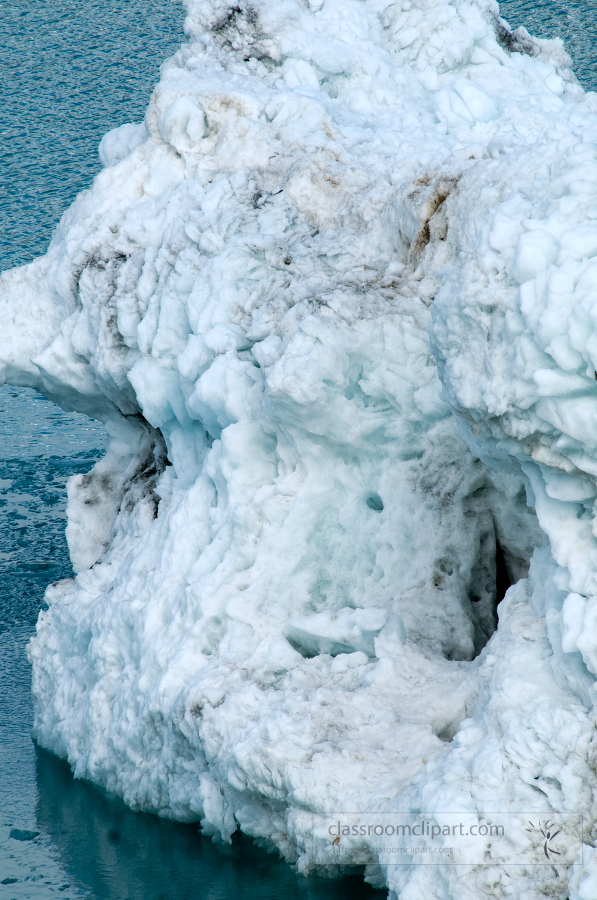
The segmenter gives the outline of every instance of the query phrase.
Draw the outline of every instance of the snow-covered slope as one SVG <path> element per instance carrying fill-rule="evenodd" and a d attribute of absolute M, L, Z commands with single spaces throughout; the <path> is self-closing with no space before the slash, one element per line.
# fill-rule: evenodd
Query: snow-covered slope
<path fill-rule="evenodd" d="M 165 65 L 142 126 L 126 125 L 104 137 L 99 150 L 104 169 L 63 218 L 46 257 L 0 277 L 0 360 L 4 377 L 103 420 L 110 436 L 109 452 L 90 474 L 70 479 L 67 536 L 77 579 L 51 585 L 31 648 L 36 740 L 69 760 L 76 773 L 118 792 L 133 807 L 202 823 L 204 830 L 227 839 L 237 827 L 277 848 L 302 870 L 369 862 L 368 876 L 406 900 L 595 895 L 590 848 L 583 866 L 508 866 L 530 841 L 519 826 L 475 856 L 457 856 L 469 866 L 399 865 L 374 834 L 333 843 L 325 823 L 344 814 L 391 812 L 560 815 L 562 853 L 574 847 L 578 836 L 563 813 L 595 816 L 594 676 L 597 671 L 597 546 L 593 532 L 597 469 L 596 288 L 597 101 L 578 87 L 561 46 L 508 31 L 493 0 L 188 0 L 187 44 Z"/>

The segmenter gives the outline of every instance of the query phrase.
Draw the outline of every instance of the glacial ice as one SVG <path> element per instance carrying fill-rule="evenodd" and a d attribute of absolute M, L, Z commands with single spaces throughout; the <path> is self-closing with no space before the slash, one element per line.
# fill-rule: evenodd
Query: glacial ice
<path fill-rule="evenodd" d="M 102 172 L 64 215 L 45 257 L 1 275 L 1 376 L 105 422 L 109 451 L 91 472 L 69 481 L 67 537 L 76 577 L 50 586 L 31 648 L 36 740 L 68 760 L 76 773 L 120 794 L 131 807 L 202 824 L 204 831 L 226 841 L 238 827 L 309 872 L 366 862 L 366 876 L 403 900 L 562 896 L 593 898 L 597 864 L 589 845 L 576 866 L 507 866 L 513 852 L 528 840 L 521 831 L 488 845 L 484 865 L 395 865 L 375 836 L 334 844 L 316 824 L 337 813 L 386 811 L 571 813 L 596 820 L 597 754 L 594 677 L 597 673 L 597 263 L 597 100 L 577 84 L 561 44 L 510 31 L 491 0 L 187 0 L 186 45 L 165 63 L 142 125 L 124 125 L 101 140 Z"/>

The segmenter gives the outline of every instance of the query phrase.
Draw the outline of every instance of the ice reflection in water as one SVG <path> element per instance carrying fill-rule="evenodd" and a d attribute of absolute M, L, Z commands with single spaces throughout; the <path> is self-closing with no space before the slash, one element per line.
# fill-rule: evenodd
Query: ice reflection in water
<path fill-rule="evenodd" d="M 63 862 L 69 871 L 82 882 L 89 884 L 98 900 L 170 900 L 195 897 L 205 900 L 297 900 L 347 900 L 369 896 L 379 898 L 385 896 L 363 885 L 362 874 L 334 881 L 296 876 L 284 862 L 255 847 L 249 839 L 237 836 L 231 846 L 217 844 L 198 835 L 197 826 L 166 821 L 150 815 L 132 812 L 119 799 L 109 797 L 87 783 L 74 780 L 66 764 L 38 748 L 37 755 L 37 773 L 39 793 L 37 816 L 38 827 L 48 833 L 60 849 Z"/>
<path fill-rule="evenodd" d="M 36 809 L 38 795 L 34 746 L 31 739 L 32 710 L 30 692 L 30 669 L 24 649 L 36 622 L 46 584 L 72 574 L 64 533 L 65 520 L 66 480 L 69 475 L 88 470 L 103 452 L 105 437 L 102 425 L 79 415 L 67 413 L 29 389 L 5 387 L 0 388 L 0 884 L 0 896 L 12 900 L 44 900 L 69 885 L 59 896 L 91 896 L 88 890 L 70 877 L 50 836 L 37 824 Z M 12 829 L 41 833 L 33 840 L 18 840 L 11 836 Z"/>

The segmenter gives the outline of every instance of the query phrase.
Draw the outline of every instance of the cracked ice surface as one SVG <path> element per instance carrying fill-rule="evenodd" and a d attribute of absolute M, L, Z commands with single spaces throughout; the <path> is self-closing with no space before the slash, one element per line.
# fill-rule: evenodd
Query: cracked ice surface
<path fill-rule="evenodd" d="M 597 546 L 593 532 L 597 469 L 596 191 L 597 103 L 577 85 L 560 44 L 507 31 L 492 0 L 239 0 L 187 0 L 186 45 L 164 65 L 143 125 L 123 125 L 101 141 L 102 172 L 64 215 L 46 257 L 0 277 L 2 377 L 104 421 L 111 441 L 106 455 L 89 474 L 70 479 L 67 536 L 77 578 L 50 586 L 31 648 L 36 740 L 69 760 L 76 773 L 121 794 L 132 807 L 202 823 L 205 831 L 226 838 L 238 827 L 276 847 L 302 870 L 368 862 L 368 876 L 406 900 L 494 897 L 590 896 L 596 875 L 589 850 L 583 866 L 507 867 L 524 833 L 488 844 L 482 866 L 393 865 L 375 836 L 334 846 L 316 823 L 333 813 L 390 811 L 579 813 L 594 819 L 597 760 L 593 711 L 597 650 Z M 513 586 L 497 610 L 500 565 Z"/>

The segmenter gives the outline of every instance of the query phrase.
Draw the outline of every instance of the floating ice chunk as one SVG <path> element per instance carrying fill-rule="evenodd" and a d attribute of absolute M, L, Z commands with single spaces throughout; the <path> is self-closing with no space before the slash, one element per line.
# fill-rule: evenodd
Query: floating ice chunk
<path fill-rule="evenodd" d="M 129 155 L 132 151 L 146 140 L 147 132 L 145 124 L 125 124 L 108 132 L 100 142 L 98 150 L 101 163 L 105 167 L 113 166 Z"/>
<path fill-rule="evenodd" d="M 387 865 L 369 837 L 357 848 L 320 841 L 312 819 L 322 808 L 460 810 L 572 809 L 589 816 L 597 785 L 592 766 L 592 669 L 597 669 L 592 605 L 597 594 L 597 484 L 597 268 L 585 259 L 595 251 L 596 162 L 594 100 L 579 94 L 560 49 L 519 33 L 497 44 L 493 0 L 310 0 L 187 0 L 189 43 L 164 65 L 145 118 L 150 137 L 121 165 L 109 165 L 64 216 L 45 259 L 0 277 L 0 374 L 105 420 L 112 440 L 104 462 L 69 486 L 69 543 L 78 578 L 51 588 L 31 649 L 36 739 L 133 806 L 190 821 L 227 839 L 237 826 L 275 845 L 302 870 L 372 860 L 395 895 L 453 900 L 496 892 L 475 868 Z M 516 877 L 524 897 L 567 896 L 565 867 L 527 867 Z M 493 841 L 485 847 L 495 873 L 510 861 L 511 847 Z"/>
<path fill-rule="evenodd" d="M 344 608 L 336 613 L 325 612 L 307 616 L 299 616 L 292 619 L 286 624 L 285 633 L 289 639 L 309 655 L 328 654 L 334 656 L 355 651 L 361 651 L 371 657 L 375 655 L 374 639 L 384 626 L 387 620 L 387 612 L 377 608 L 359 609 Z"/>

